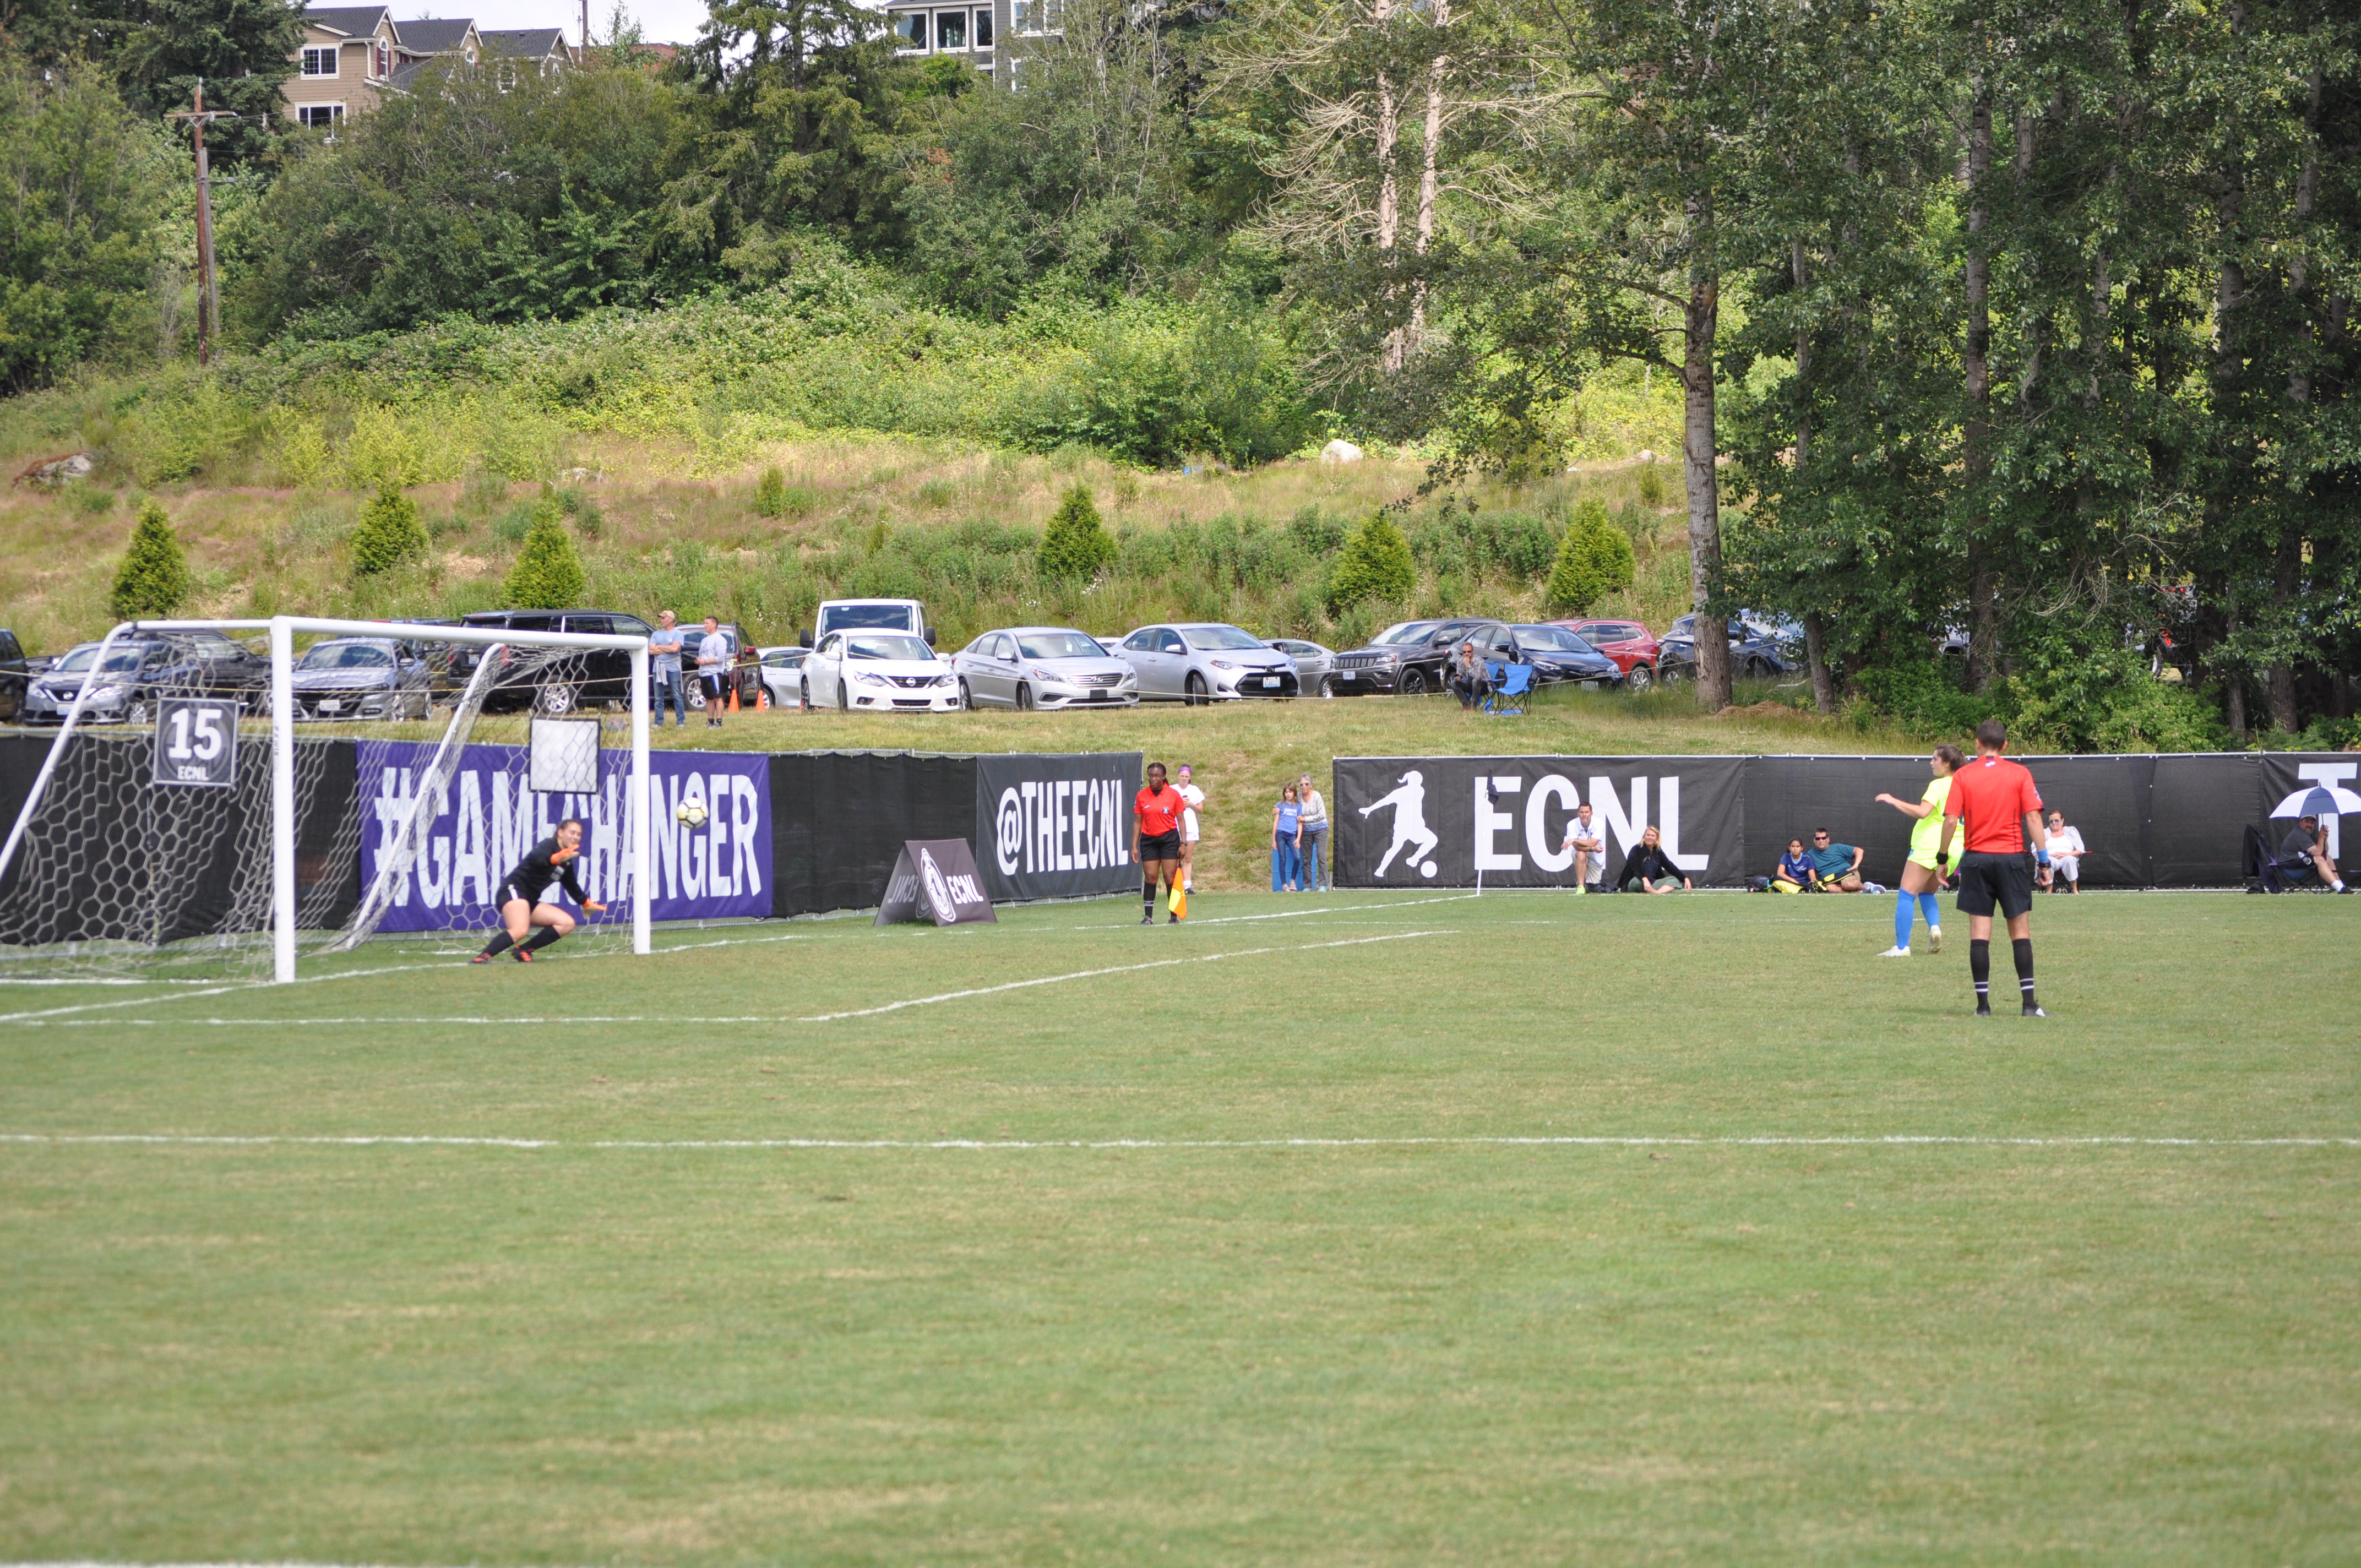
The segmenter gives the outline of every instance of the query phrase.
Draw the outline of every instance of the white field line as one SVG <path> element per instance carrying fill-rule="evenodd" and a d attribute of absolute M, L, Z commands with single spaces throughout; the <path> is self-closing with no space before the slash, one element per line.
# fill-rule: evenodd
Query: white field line
<path fill-rule="evenodd" d="M 1478 894 L 1472 892 L 1442 896 L 1348 905 L 1327 905 L 1247 916 L 1193 917 L 1183 923 L 1193 927 L 1292 918 L 1329 914 L 1365 915 L 1399 908 L 1477 898 Z M 1120 922 L 1110 921 L 1085 926 L 1069 927 L 1070 930 L 1104 929 Z"/>
<path fill-rule="evenodd" d="M 1559 1135 L 1311 1136 L 1230 1139 L 1112 1138 L 1067 1140 L 835 1138 L 806 1137 L 687 1140 L 551 1138 L 418 1135 L 0 1134 L 0 1145 L 65 1147 L 104 1146 L 224 1147 L 432 1147 L 543 1151 L 963 1151 L 994 1152 L 1121 1151 L 1243 1151 L 1295 1149 L 1536 1148 L 2361 1148 L 2361 1136 L 2208 1137 L 2158 1135 Z"/>
<path fill-rule="evenodd" d="M 1283 947 L 1271 947 L 1172 958 L 1028 979 L 896 1001 L 873 1007 L 814 1015 L 568 1015 L 572 1025 L 677 1025 L 821 1024 L 1109 975 L 1273 954 L 1286 954 L 1401 940 L 1444 933 L 1425 930 Z M 542 1016 L 509 1017 L 480 1015 L 435 1015 L 272 1018 L 54 1018 L 26 1014 L 16 1020 L 27 1027 L 50 1026 L 160 1027 L 189 1026 L 234 1027 L 342 1027 L 384 1025 L 522 1026 L 540 1023 Z"/>

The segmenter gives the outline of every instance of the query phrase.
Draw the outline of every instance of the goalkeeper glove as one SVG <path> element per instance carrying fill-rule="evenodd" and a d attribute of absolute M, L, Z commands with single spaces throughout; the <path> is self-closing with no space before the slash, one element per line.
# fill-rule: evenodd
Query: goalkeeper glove
<path fill-rule="evenodd" d="M 593 915 L 605 913 L 606 906 L 604 904 L 595 901 L 587 901 L 581 905 L 586 913 Z"/>
<path fill-rule="evenodd" d="M 554 852 L 550 859 L 553 866 L 562 865 L 579 855 L 581 851 L 577 849 L 561 849 Z"/>

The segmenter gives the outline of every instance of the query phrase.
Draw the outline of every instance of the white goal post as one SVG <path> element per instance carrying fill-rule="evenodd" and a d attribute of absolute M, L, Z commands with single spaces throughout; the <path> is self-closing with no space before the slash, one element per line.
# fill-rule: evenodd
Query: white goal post
<path fill-rule="evenodd" d="M 131 830 L 103 818 L 137 814 L 142 792 L 193 795 L 229 791 L 153 791 L 148 784 L 125 784 L 118 757 L 111 794 L 97 784 L 98 799 L 87 806 L 52 796 L 93 770 L 61 766 L 105 698 L 115 705 L 104 716 L 128 732 L 151 731 L 158 769 L 165 757 L 218 757 L 224 749 L 221 720 L 228 713 L 229 773 L 235 774 L 238 718 L 268 720 L 269 740 L 268 920 L 273 980 L 283 984 L 296 979 L 299 803 L 296 720 L 320 725 L 340 703 L 298 704 L 295 639 L 359 639 L 473 651 L 465 685 L 449 688 L 450 714 L 420 785 L 403 805 L 398 827 L 389 823 L 377 877 L 361 892 L 358 912 L 328 948 L 349 948 L 368 936 L 423 845 L 438 792 L 468 740 L 487 696 L 496 690 L 530 692 L 527 706 L 539 711 L 544 692 L 561 693 L 562 712 L 584 687 L 577 674 L 551 678 L 547 671 L 581 671 L 583 656 L 597 652 L 627 654 L 631 759 L 623 810 L 630 868 L 631 951 L 651 951 L 651 901 L 643 873 L 652 864 L 649 654 L 645 637 L 434 624 L 281 616 L 264 620 L 171 620 L 125 621 L 108 631 L 88 661 L 75 660 L 81 675 L 50 747 L 0 850 L 0 887 L 16 869 L 16 905 L 81 894 L 91 876 L 79 861 L 95 859 L 111 867 L 139 861 L 147 843 L 131 841 Z M 199 751 L 188 750 L 190 712 L 172 710 L 176 697 L 207 689 L 192 683 L 178 689 L 141 673 L 134 648 L 147 648 L 148 664 L 172 664 L 174 646 L 267 632 L 269 674 L 267 702 L 196 713 Z M 172 819 L 173 849 L 191 861 L 236 854 L 239 846 L 217 841 L 240 830 L 225 807 L 214 822 L 184 810 Z M 375 716 L 379 720 L 429 718 L 437 700 L 429 688 L 396 689 Z M 72 923 L 47 947 L 78 956 L 95 946 Z M 223 927 L 228 940 L 262 915 L 258 877 L 243 923 L 233 914 Z M 210 784 L 200 762 L 192 761 L 177 778 L 158 776 L 157 784 Z M 142 862 L 118 879 L 145 885 L 165 874 Z M 126 844 L 80 849 L 77 836 L 103 837 L 111 831 Z M 139 947 L 110 929 L 109 951 Z M 112 925 L 136 928 L 146 912 L 136 909 Z M 0 940 L 35 943 L 13 926 Z M 102 684 L 127 658 L 129 674 Z M 162 933 L 165 922 L 150 920 L 150 933 Z M 598 732 L 595 723 L 564 727 Z M 527 685 L 537 670 L 546 684 Z M 34 679 L 57 679 L 56 670 Z"/>

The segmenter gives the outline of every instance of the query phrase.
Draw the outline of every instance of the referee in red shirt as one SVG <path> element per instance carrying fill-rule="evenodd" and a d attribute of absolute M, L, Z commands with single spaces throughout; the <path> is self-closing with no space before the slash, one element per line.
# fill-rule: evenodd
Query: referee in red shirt
<path fill-rule="evenodd" d="M 1936 860 L 1938 870 L 1948 863 L 1953 835 L 1964 826 L 1964 850 L 1959 865 L 1957 907 L 1970 917 L 1970 959 L 1979 1016 L 1990 1016 L 1990 936 L 1995 905 L 2006 920 L 2021 992 L 2023 1016 L 2047 1016 L 2036 998 L 2029 914 L 2034 884 L 2033 860 L 2048 861 L 2040 825 L 2043 805 L 2028 770 L 2003 756 L 2006 740 L 2004 725 L 1988 719 L 1976 729 L 1976 758 L 1954 773 Z"/>
<path fill-rule="evenodd" d="M 1135 794 L 1135 857 L 1143 869 L 1143 924 L 1153 925 L 1157 890 L 1160 880 L 1169 892 L 1181 871 L 1180 817 L 1188 803 L 1178 790 L 1168 785 L 1166 769 L 1159 762 L 1147 767 L 1147 786 Z M 1180 923 L 1178 914 L 1170 916 L 1170 923 Z"/>

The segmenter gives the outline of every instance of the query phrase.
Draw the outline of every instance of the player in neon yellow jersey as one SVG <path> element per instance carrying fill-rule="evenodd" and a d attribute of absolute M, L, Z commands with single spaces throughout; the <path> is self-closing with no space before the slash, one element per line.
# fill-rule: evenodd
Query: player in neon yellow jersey
<path fill-rule="evenodd" d="M 1952 774 L 1965 761 L 1963 754 L 1948 743 L 1937 747 L 1928 761 L 1933 776 L 1919 802 L 1909 802 L 1889 794 L 1880 794 L 1876 799 L 1916 819 L 1896 896 L 1894 946 L 1879 956 L 1891 958 L 1910 957 L 1914 901 L 1923 913 L 1929 929 L 1929 951 L 1941 951 L 1941 931 L 1936 894 L 1945 880 L 1939 850 L 1944 810 L 1949 794 Z"/>

